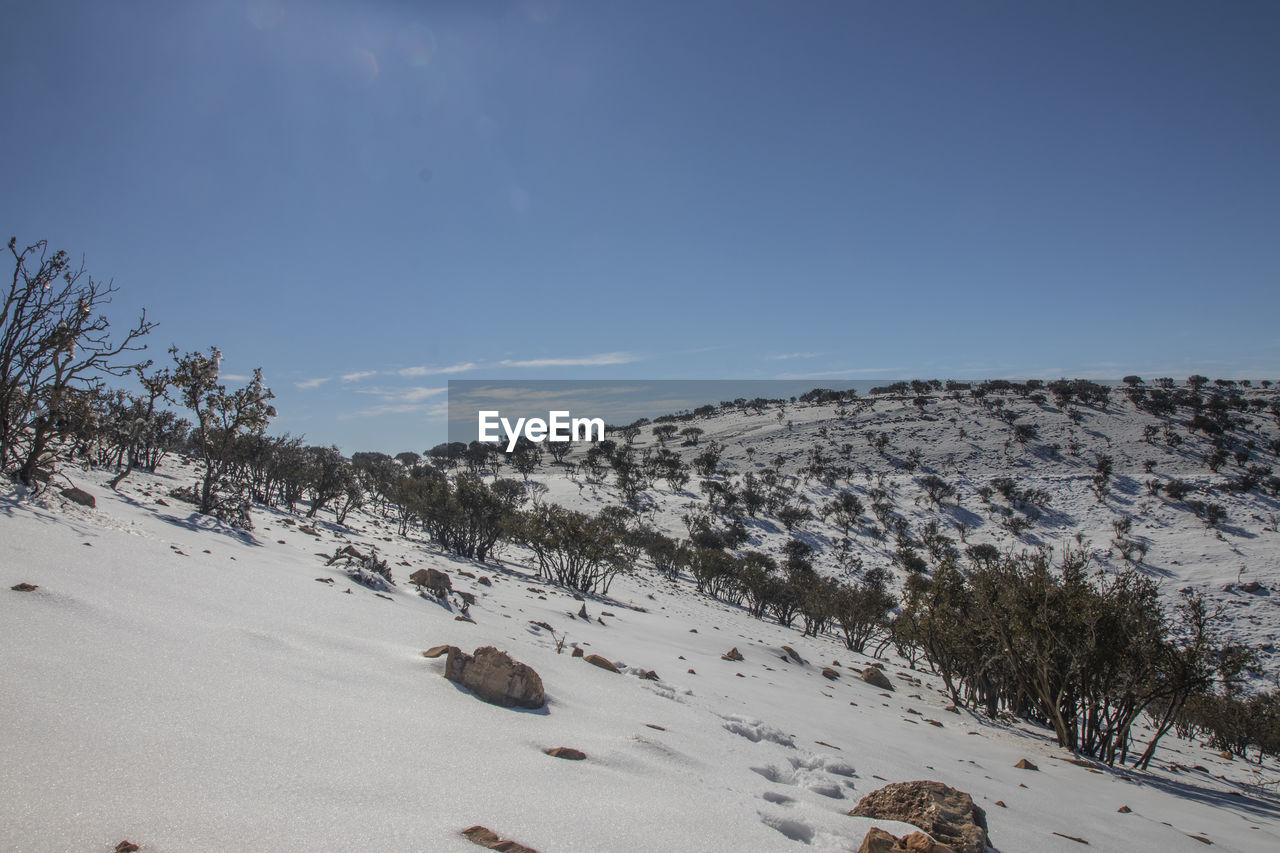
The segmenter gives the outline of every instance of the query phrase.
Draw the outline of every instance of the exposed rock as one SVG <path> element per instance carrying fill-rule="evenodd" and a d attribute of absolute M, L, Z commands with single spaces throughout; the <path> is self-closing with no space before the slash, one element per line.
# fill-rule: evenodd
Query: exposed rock
<path fill-rule="evenodd" d="M 361 563 L 365 562 L 370 558 L 361 552 L 353 545 L 348 544 L 336 551 L 332 558 L 329 559 L 329 565 L 344 557 L 348 557 L 353 561 Z"/>
<path fill-rule="evenodd" d="M 437 658 L 447 653 L 451 646 L 447 645 L 437 645 L 423 652 L 423 656 L 427 658 Z"/>
<path fill-rule="evenodd" d="M 1018 761 L 1014 766 L 1014 768 L 1032 771 L 1038 771 L 1039 769 L 1037 765 L 1025 758 Z"/>
<path fill-rule="evenodd" d="M 863 681 L 881 689 L 886 690 L 893 691 L 894 687 L 888 677 L 881 669 L 877 668 L 873 665 L 862 670 L 861 677 Z"/>
<path fill-rule="evenodd" d="M 509 707 L 541 708 L 545 703 L 545 692 L 540 677 L 531 667 L 511 659 L 506 653 L 491 646 L 481 647 L 471 656 L 454 646 L 448 646 L 444 677 L 468 688 L 479 698 L 492 704 Z"/>
<path fill-rule="evenodd" d="M 307 525 L 299 525 L 298 529 L 302 534 L 313 536 L 319 536 L 318 531 L 314 527 Z"/>
<path fill-rule="evenodd" d="M 1240 588 L 1243 592 L 1255 594 L 1262 590 L 1262 584 L 1258 581 L 1254 580 L 1243 584 Z"/>
<path fill-rule="evenodd" d="M 477 845 L 488 849 L 500 851 L 504 853 L 538 853 L 534 849 L 510 840 L 504 840 L 491 830 L 483 826 L 474 826 L 464 830 L 461 834 Z"/>
<path fill-rule="evenodd" d="M 1121 807 L 1117 809 L 1117 812 L 1123 814 L 1128 814 L 1132 812 L 1132 809 L 1126 805 L 1122 805 Z"/>
<path fill-rule="evenodd" d="M 872 827 L 864 838 L 858 853 L 954 853 L 952 847 L 937 843 L 925 833 L 915 832 L 901 838 L 897 838 L 879 827 Z"/>
<path fill-rule="evenodd" d="M 410 575 L 409 581 L 421 588 L 425 588 L 437 598 L 443 599 L 452 589 L 451 579 L 448 574 L 437 570 L 428 568 L 417 570 Z"/>
<path fill-rule="evenodd" d="M 60 494 L 65 498 L 77 504 L 91 508 L 96 508 L 96 500 L 93 495 L 84 490 L 77 487 L 70 487 L 61 491 Z"/>
<path fill-rule="evenodd" d="M 485 576 L 480 576 L 477 581 L 480 584 L 486 586 L 492 586 L 492 582 L 489 577 Z"/>
<path fill-rule="evenodd" d="M 643 673 L 639 676 L 642 680 L 660 681 L 660 679 L 655 671 L 650 670 Z"/>
<path fill-rule="evenodd" d="M 576 658 L 580 658 L 584 656 L 584 652 L 582 648 L 578 647 L 574 647 L 570 657 Z"/>
<path fill-rule="evenodd" d="M 138 845 L 127 840 L 122 840 L 114 849 L 114 853 L 136 853 L 141 849 Z"/>
<path fill-rule="evenodd" d="M 620 672 L 614 664 L 600 655 L 593 654 L 585 657 L 586 662 L 598 667 L 614 673 Z"/>
<path fill-rule="evenodd" d="M 989 845 L 985 812 L 974 803 L 970 795 L 935 781 L 924 780 L 891 784 L 874 792 L 862 799 L 850 815 L 910 823 L 928 833 L 937 844 L 961 853 L 985 853 Z M 941 853 L 936 846 L 930 849 Z M 904 847 L 903 849 L 925 849 Z"/>
<path fill-rule="evenodd" d="M 464 606 L 469 607 L 475 604 L 476 600 L 475 595 L 467 591 L 455 590 L 454 593 L 463 602 Z"/>
<path fill-rule="evenodd" d="M 995 806 L 1003 808 L 1007 808 L 1007 805 L 1002 800 L 998 800 L 994 802 Z"/>
<path fill-rule="evenodd" d="M 550 749 L 544 751 L 550 756 L 568 760 L 579 761 L 586 759 L 585 753 L 574 748 L 566 747 L 558 747 Z"/>
<path fill-rule="evenodd" d="M 840 673 L 831 667 L 824 667 L 821 674 L 827 679 L 832 680 L 839 678 Z"/>
<path fill-rule="evenodd" d="M 590 618 L 588 614 L 584 602 L 577 615 L 581 618 L 590 622 Z"/>
<path fill-rule="evenodd" d="M 721 656 L 723 660 L 732 661 L 740 661 L 744 659 L 740 651 L 735 647 L 728 652 Z"/>
<path fill-rule="evenodd" d="M 39 588 L 39 586 L 24 582 L 21 582 L 11 587 L 12 591 L 26 592 L 33 591 Z"/>
<path fill-rule="evenodd" d="M 796 651 L 791 647 L 784 644 L 781 648 L 787 655 L 797 663 L 803 663 L 802 659 Z"/>

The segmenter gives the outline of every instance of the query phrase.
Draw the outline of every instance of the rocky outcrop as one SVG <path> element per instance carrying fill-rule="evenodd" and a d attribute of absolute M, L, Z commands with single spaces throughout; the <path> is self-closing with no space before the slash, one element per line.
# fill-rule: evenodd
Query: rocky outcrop
<path fill-rule="evenodd" d="M 740 651 L 735 647 L 728 652 L 721 656 L 723 660 L 732 661 L 742 661 L 744 658 Z"/>
<path fill-rule="evenodd" d="M 73 487 L 61 490 L 60 494 L 68 500 L 80 505 L 90 508 L 96 508 L 96 500 L 93 495 L 84 490 L 77 487 Z"/>
<path fill-rule="evenodd" d="M 934 841 L 960 853 L 985 853 L 989 845 L 985 812 L 974 803 L 970 795 L 935 781 L 924 780 L 891 784 L 874 792 L 861 800 L 850 815 L 910 823 L 927 833 Z"/>
<path fill-rule="evenodd" d="M 870 684 L 883 690 L 894 691 L 894 687 L 888 677 L 881 669 L 869 666 L 862 671 L 861 676 L 862 680 Z"/>
<path fill-rule="evenodd" d="M 429 569 L 418 569 L 410 575 L 410 582 L 425 589 L 437 598 L 444 599 L 452 589 L 451 579 L 447 573 L 428 568 Z"/>
<path fill-rule="evenodd" d="M 489 703 L 505 707 L 541 708 L 545 703 L 545 693 L 540 676 L 528 665 L 512 660 L 507 653 L 490 646 L 478 648 L 473 655 L 463 652 L 456 646 L 436 647 L 423 654 L 431 658 L 447 653 L 444 677 L 467 688 L 479 698 Z"/>
<path fill-rule="evenodd" d="M 921 832 L 910 833 L 900 839 L 878 827 L 872 827 L 864 838 L 858 853 L 954 853 L 954 848 L 947 845 L 937 843 L 926 834 Z"/>

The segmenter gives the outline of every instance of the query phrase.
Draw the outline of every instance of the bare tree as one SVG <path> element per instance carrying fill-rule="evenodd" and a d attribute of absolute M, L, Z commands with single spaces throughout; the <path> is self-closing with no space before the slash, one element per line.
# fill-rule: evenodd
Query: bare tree
<path fill-rule="evenodd" d="M 14 262 L 12 278 L 0 308 L 0 470 L 20 462 L 18 478 L 29 485 L 38 462 L 70 433 L 75 422 L 75 411 L 87 391 L 99 389 L 104 375 L 118 376 L 151 363 L 117 363 L 121 354 L 146 349 L 138 340 L 154 327 L 143 312 L 137 323 L 118 342 L 110 341 L 108 319 L 99 312 L 117 289 L 112 281 L 93 280 L 82 267 L 73 268 L 65 251 L 49 252 L 47 241 L 40 241 L 20 250 L 14 237 L 7 245 Z"/>

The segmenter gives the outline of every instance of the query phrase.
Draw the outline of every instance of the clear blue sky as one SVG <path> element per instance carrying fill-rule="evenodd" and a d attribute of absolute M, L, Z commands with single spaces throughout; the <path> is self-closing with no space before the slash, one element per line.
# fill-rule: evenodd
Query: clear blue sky
<path fill-rule="evenodd" d="M 1 66 L 0 205 L 6 238 L 48 239 L 119 285 L 118 323 L 143 304 L 158 323 L 152 349 L 221 347 L 230 374 L 262 366 L 282 412 L 276 427 L 347 449 L 420 450 L 443 437 L 439 390 L 448 378 L 612 378 L 1118 376 L 1126 373 L 1280 378 L 1280 3 L 1270 2 L 614 2 L 587 0 L 508 2 L 267 2 L 6 2 Z"/>

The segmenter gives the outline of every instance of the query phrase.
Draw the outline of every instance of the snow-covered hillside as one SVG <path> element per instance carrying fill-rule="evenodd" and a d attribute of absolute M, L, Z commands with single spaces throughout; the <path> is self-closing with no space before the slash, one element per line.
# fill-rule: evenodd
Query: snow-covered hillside
<path fill-rule="evenodd" d="M 675 424 L 703 430 L 694 447 L 677 437 L 661 443 L 645 425 L 631 443 L 637 458 L 662 450 L 678 453 L 688 463 L 712 444 L 719 446 L 721 475 L 710 478 L 741 491 L 746 473 L 759 480 L 775 472 L 790 505 L 813 513 L 790 532 L 766 510 L 747 520 L 748 547 L 775 552 L 793 535 L 813 545 L 817 567 L 834 576 L 858 574 L 837 558 L 842 532 L 821 508 L 845 491 L 858 496 L 865 510 L 851 531 L 847 554 L 865 569 L 883 565 L 905 575 L 893 560 L 899 541 L 892 528 L 895 516 L 925 558 L 926 530 L 948 538 L 961 555 L 970 545 L 991 544 L 1002 551 L 1083 543 L 1099 569 L 1136 565 L 1160 582 L 1168 597 L 1189 586 L 1227 609 L 1231 634 L 1259 651 L 1272 684 L 1280 667 L 1280 503 L 1274 479 L 1246 492 L 1234 488 L 1242 475 L 1275 469 L 1280 451 L 1280 419 L 1275 388 L 1233 394 L 1248 404 L 1232 411 L 1233 425 L 1218 436 L 1187 428 L 1193 415 L 1184 407 L 1167 416 L 1152 415 L 1117 390 L 1106 405 L 1056 405 L 1044 395 L 1008 393 L 975 400 L 967 392 L 869 396 L 847 404 L 785 404 L 752 409 L 731 407 Z M 548 500 L 592 512 L 622 500 L 610 470 L 596 486 L 589 482 L 580 451 L 567 457 L 576 469 L 546 464 L 531 478 L 549 486 Z M 658 477 L 636 502 L 643 520 L 675 536 L 688 535 L 686 516 L 709 509 L 709 498 L 696 475 L 679 490 Z M 937 477 L 956 492 L 934 504 L 922 483 Z M 1101 497 L 1094 482 L 1100 457 L 1109 458 L 1111 473 Z M 1203 506 L 1218 505 L 1226 517 L 1210 527 Z M 1219 444 L 1227 448 L 1220 465 L 1209 465 Z M 1177 498 L 1164 491 L 1171 482 L 1188 490 Z M 1015 499 L 991 484 L 1003 477 Z M 1033 427 L 1017 439 L 1017 427 Z M 888 511 L 878 516 L 876 502 Z"/>
<path fill-rule="evenodd" d="M 465 851 L 478 849 L 459 832 L 477 823 L 539 851 L 855 850 L 872 824 L 902 835 L 909 827 L 845 814 L 864 796 L 890 782 L 931 778 L 967 792 L 987 813 L 991 842 L 1002 851 L 1076 851 L 1083 845 L 1105 850 L 1268 850 L 1280 846 L 1280 769 L 1269 759 L 1261 768 L 1169 736 L 1149 773 L 1079 765 L 1042 730 L 950 711 L 937 679 L 886 659 L 892 692 L 857 677 L 872 659 L 850 653 L 832 637 L 807 638 L 643 571 L 616 580 L 608 598 L 576 596 L 540 582 L 514 548 L 495 566 L 451 559 L 371 514 L 352 514 L 347 528 L 258 507 L 251 534 L 226 528 L 165 496 L 190 476 L 172 465 L 157 475 L 135 473 L 113 494 L 106 472 L 63 470 L 98 499 L 94 509 L 72 504 L 50 489 L 39 496 L 10 492 L 0 501 L 0 725 L 7 734 L 0 769 L 0 848 L 9 851 L 109 851 L 125 838 L 147 851 Z M 1126 511 L 1151 544 L 1145 563 L 1177 584 L 1219 587 L 1238 576 L 1276 583 L 1276 533 L 1263 530 L 1269 497 L 1223 495 L 1229 516 L 1219 533 L 1142 488 L 1141 459 L 1157 458 L 1156 476 L 1203 477 L 1192 454 L 1149 447 L 1131 411 L 1087 412 L 1079 426 L 1042 415 L 1038 442 L 1003 450 L 1005 432 L 966 403 L 938 400 L 920 417 L 911 402 L 880 403 L 847 423 L 833 422 L 831 406 L 720 416 L 698 422 L 743 469 L 783 456 L 783 472 L 795 473 L 812 445 L 831 455 L 853 442 L 855 478 L 882 473 L 897 510 L 918 525 L 932 514 L 968 524 L 970 541 L 1009 544 L 1012 536 L 987 518 L 975 488 L 1006 469 L 1054 494 L 1032 536 L 1048 542 L 1079 529 L 1105 551 L 1113 517 Z M 491 706 L 442 677 L 443 662 L 420 654 L 436 644 L 499 647 L 541 674 L 549 704 L 537 712 Z M 389 559 L 397 584 L 383 593 L 358 585 L 326 558 L 345 545 Z M 610 492 L 544 467 L 532 477 L 549 485 L 548 500 L 595 508 L 611 500 Z M 467 614 L 419 594 L 406 577 L 424 566 L 449 572 L 455 588 L 476 597 Z M 695 495 L 658 486 L 646 493 L 652 521 L 677 533 Z M 1260 641 L 1275 631 L 1270 596 L 1220 593 L 1238 604 L 1239 624 Z M 917 476 L 932 469 L 959 484 L 959 505 L 917 506 Z M 1093 449 L 1104 445 L 1115 455 L 1115 488 L 1102 507 L 1087 487 Z M 857 537 L 864 562 L 886 559 L 892 542 Z M 1039 444 L 1070 440 L 1073 430 L 1084 448 L 1046 459 Z M 923 448 L 917 472 L 904 473 L 891 463 L 913 445 Z M 763 518 L 751 530 L 761 546 L 788 534 Z M 867 450 L 867 429 L 892 431 L 885 457 Z M 576 647 L 616 663 L 618 675 L 571 656 Z M 560 745 L 581 749 L 586 761 L 562 761 L 543 752 Z M 819 544 L 833 529 L 816 520 L 801 529 Z M 812 481 L 800 489 L 816 501 L 829 488 Z M 1038 771 L 1014 768 L 1025 757 Z"/>

